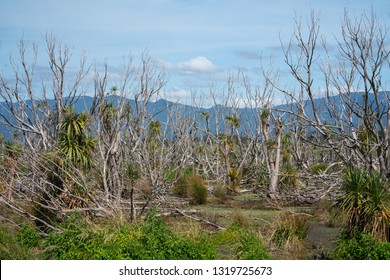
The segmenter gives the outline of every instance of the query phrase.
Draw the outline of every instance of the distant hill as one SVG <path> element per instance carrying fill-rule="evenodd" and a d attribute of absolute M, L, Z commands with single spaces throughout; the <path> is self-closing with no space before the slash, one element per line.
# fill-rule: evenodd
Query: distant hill
<path fill-rule="evenodd" d="M 202 119 L 201 112 L 209 114 L 209 124 L 211 132 L 214 134 L 217 128 L 216 115 L 218 115 L 220 120 L 218 127 L 220 131 L 228 131 L 226 125 L 225 117 L 234 113 L 238 114 L 240 118 L 240 123 L 239 132 L 245 134 L 250 134 L 258 121 L 261 110 L 261 108 L 234 108 L 218 105 L 208 108 L 199 108 L 178 103 L 174 103 L 163 99 L 154 102 L 150 102 L 147 106 L 147 113 L 151 116 L 165 124 L 170 113 L 175 112 L 182 117 L 173 119 L 171 125 L 175 125 L 184 119 L 195 119 L 199 127 L 206 128 L 206 121 Z M 327 100 L 324 98 L 315 99 L 315 106 L 321 109 L 317 111 L 322 120 L 331 124 L 332 120 L 327 109 Z M 83 96 L 74 105 L 75 110 L 79 112 L 90 109 L 93 103 L 93 98 L 88 96 Z M 273 112 L 292 111 L 297 111 L 295 104 L 281 105 L 270 108 Z M 379 96 L 383 107 L 387 109 L 389 105 L 387 100 L 390 98 L 390 92 L 381 92 Z M 0 127 L 0 133 L 4 135 L 5 139 L 12 138 L 13 131 L 9 131 L 7 126 L 2 124 Z M 362 93 L 352 93 L 351 98 L 359 104 L 363 104 L 364 97 Z M 336 95 L 330 99 L 335 105 L 339 111 L 343 110 L 340 101 L 340 96 Z M 306 102 L 305 108 L 309 117 L 313 117 L 313 112 L 311 102 Z M 0 109 L 4 114 L 7 107 L 5 102 L 0 102 Z M 374 95 L 370 93 L 368 97 L 369 103 L 374 104 Z M 135 101 L 130 99 L 128 100 L 133 110 L 135 109 Z M 54 108 L 55 100 L 48 100 L 48 104 Z M 287 113 L 282 116 L 287 124 L 289 117 Z M 112 101 L 115 105 L 119 97 L 112 96 Z M 357 117 L 353 121 L 357 126 Z"/>

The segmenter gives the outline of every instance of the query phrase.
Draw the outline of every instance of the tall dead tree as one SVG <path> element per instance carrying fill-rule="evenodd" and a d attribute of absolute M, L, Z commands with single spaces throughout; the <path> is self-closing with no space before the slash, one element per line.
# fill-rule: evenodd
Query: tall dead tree
<path fill-rule="evenodd" d="M 71 107 L 85 92 L 83 81 L 88 73 L 89 69 L 86 65 L 86 56 L 81 56 L 79 70 L 71 77 L 65 75 L 71 59 L 71 53 L 69 47 L 58 42 L 55 37 L 51 35 L 46 35 L 46 52 L 49 59 L 49 65 L 47 73 L 37 72 L 38 46 L 33 43 L 32 50 L 31 62 L 28 53 L 29 45 L 26 41 L 21 40 L 19 46 L 19 56 L 17 60 L 11 57 L 10 61 L 13 71 L 10 76 L 5 77 L 0 72 L 0 96 L 2 100 L 0 107 L 0 123 L 5 125 L 14 131 L 20 132 L 26 144 L 34 151 L 45 150 L 51 148 L 55 144 L 59 134 L 59 128 L 58 124 L 62 121 L 62 116 L 67 107 Z M 53 81 L 49 91 L 46 81 Z M 51 103 L 50 99 L 54 99 L 54 104 Z"/>
<path fill-rule="evenodd" d="M 373 14 L 364 13 L 360 16 L 352 19 L 346 11 L 344 21 L 341 27 L 341 37 L 337 38 L 338 44 L 337 53 L 330 51 L 324 39 L 320 47 L 320 22 L 318 17 L 313 13 L 307 26 L 306 34 L 300 21 L 296 20 L 296 29 L 294 35 L 284 50 L 285 63 L 289 67 L 291 75 L 297 83 L 299 91 L 275 86 L 294 102 L 292 110 L 284 110 L 297 118 L 300 123 L 317 132 L 322 137 L 312 138 L 314 144 L 322 147 L 331 149 L 344 164 L 357 166 L 378 171 L 385 179 L 390 177 L 389 157 L 390 153 L 389 138 L 390 129 L 389 114 L 389 95 L 383 87 L 383 71 L 389 64 L 389 50 L 386 46 L 387 38 L 387 27 L 380 25 L 377 17 Z M 322 72 L 322 77 L 317 74 Z M 324 99 L 315 100 L 320 97 Z"/>
<path fill-rule="evenodd" d="M 102 177 L 105 197 L 107 201 L 113 198 L 120 199 L 123 186 L 124 167 L 123 148 L 124 134 L 130 125 L 131 119 L 132 109 L 128 99 L 130 95 L 135 77 L 134 68 L 132 64 L 132 58 L 124 65 L 123 73 L 119 86 L 113 86 L 108 90 L 109 76 L 106 64 L 104 68 L 104 73 L 95 73 L 95 95 L 93 105 L 90 112 L 94 114 L 98 143 L 98 148 L 100 156 L 100 170 Z"/>

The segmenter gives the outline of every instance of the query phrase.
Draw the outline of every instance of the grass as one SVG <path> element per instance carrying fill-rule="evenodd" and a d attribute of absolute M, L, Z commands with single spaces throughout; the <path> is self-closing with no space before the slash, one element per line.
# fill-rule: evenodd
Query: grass
<path fill-rule="evenodd" d="M 228 228 L 236 225 L 246 229 L 258 232 L 264 242 L 272 252 L 271 256 L 276 259 L 307 259 L 318 258 L 323 252 L 328 253 L 334 248 L 336 239 L 340 229 L 332 225 L 330 226 L 321 219 L 316 216 L 316 206 L 284 206 L 279 209 L 272 208 L 263 197 L 257 194 L 248 192 L 232 196 L 229 203 L 220 204 L 216 203 L 212 204 L 195 206 L 194 209 L 198 210 L 203 217 L 224 227 Z M 280 235 L 286 239 L 281 241 L 281 247 L 273 242 L 271 236 L 273 235 L 279 226 L 279 233 L 284 231 L 290 234 Z M 290 228 L 297 226 L 287 218 L 292 213 L 301 213 L 299 216 L 303 223 L 299 223 L 298 230 L 294 231 Z M 227 259 L 231 253 L 228 247 L 222 246 L 217 252 L 225 254 Z M 287 230 L 283 231 L 283 226 Z"/>
<path fill-rule="evenodd" d="M 243 201 L 248 202 L 246 201 L 254 202 L 258 202 L 263 201 L 263 198 L 257 194 L 255 193 L 247 192 L 249 193 L 243 193 L 236 196 L 234 198 L 235 201 Z"/>
<path fill-rule="evenodd" d="M 11 229 L 0 228 L 0 255 L 2 259 L 35 259 L 58 260 L 117 260 L 122 259 L 145 260 L 196 260 L 233 259 L 237 260 L 264 259 L 271 258 L 268 250 L 258 232 L 244 228 L 237 224 L 219 232 L 209 233 L 205 232 L 199 223 L 189 222 L 180 223 L 183 227 L 177 227 L 178 223 L 169 224 L 156 212 L 151 212 L 143 222 L 131 223 L 121 220 L 101 220 L 97 222 L 80 215 L 74 215 L 61 223 L 62 231 L 49 233 L 48 237 L 41 237 L 34 228 L 27 226 L 15 231 Z M 178 219 L 183 222 L 185 219 Z"/>
<path fill-rule="evenodd" d="M 29 227 L 24 227 L 19 230 L 2 225 L 0 228 L 0 259 L 3 260 L 24 260 L 39 259 L 38 239 L 39 238 L 36 232 L 29 229 Z"/>
<path fill-rule="evenodd" d="M 283 212 L 279 210 L 269 210 L 247 209 L 241 209 L 236 207 L 232 207 L 224 205 L 203 205 L 194 207 L 195 210 L 200 210 L 203 215 L 218 217 L 218 221 L 221 226 L 227 227 L 232 226 L 237 220 L 233 217 L 240 218 L 237 216 L 245 216 L 249 221 L 248 228 L 259 227 L 266 227 L 273 223 Z"/>

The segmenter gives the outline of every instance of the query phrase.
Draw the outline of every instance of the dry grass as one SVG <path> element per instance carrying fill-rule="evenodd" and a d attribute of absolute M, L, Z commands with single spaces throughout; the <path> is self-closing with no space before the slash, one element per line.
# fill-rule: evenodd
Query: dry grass
<path fill-rule="evenodd" d="M 148 179 L 145 177 L 141 177 L 135 181 L 135 190 L 141 194 L 143 195 L 141 196 L 147 197 L 151 195 L 152 188 L 150 183 Z"/>
<path fill-rule="evenodd" d="M 288 213 L 282 215 L 274 222 L 268 243 L 270 247 L 273 247 L 275 251 L 278 258 L 285 259 L 303 259 L 307 254 L 308 245 L 305 241 L 306 236 L 308 231 L 307 223 L 308 217 L 303 215 L 299 215 Z"/>
<path fill-rule="evenodd" d="M 243 210 L 236 208 L 234 208 L 232 212 L 232 216 L 233 224 L 236 224 L 243 228 L 249 228 L 251 224 L 251 218 L 248 212 L 244 212 Z"/>

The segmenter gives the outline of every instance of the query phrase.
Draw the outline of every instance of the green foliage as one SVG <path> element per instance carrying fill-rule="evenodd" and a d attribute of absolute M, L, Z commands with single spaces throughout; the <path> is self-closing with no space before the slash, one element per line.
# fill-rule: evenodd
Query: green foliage
<path fill-rule="evenodd" d="M 61 232 L 51 232 L 46 238 L 42 238 L 32 226 L 25 226 L 16 234 L 0 226 L 0 259 L 34 259 L 39 258 L 61 260 L 107 260 L 132 259 L 136 260 L 203 259 L 215 259 L 219 258 L 238 259 L 269 259 L 269 254 L 257 233 L 243 228 L 238 225 L 234 225 L 227 229 L 213 234 L 209 234 L 202 231 L 189 235 L 177 234 L 167 227 L 154 208 L 147 215 L 144 221 L 130 224 L 122 221 L 101 221 L 97 224 L 85 218 L 79 214 L 74 214 L 58 226 L 62 228 Z"/>
<path fill-rule="evenodd" d="M 239 225 L 236 224 L 224 230 L 217 233 L 212 236 L 212 241 L 215 246 L 221 251 L 228 255 L 219 256 L 220 259 L 229 259 L 252 260 L 257 260 L 270 259 L 270 256 L 266 248 L 256 232 L 241 228 Z"/>
<path fill-rule="evenodd" d="M 207 199 L 208 193 L 207 188 L 205 185 L 204 180 L 203 178 L 199 176 L 194 175 L 189 177 L 189 179 L 191 183 L 191 203 L 199 205 L 201 204 L 205 204 L 207 203 Z"/>
<path fill-rule="evenodd" d="M 282 166 L 282 176 L 280 180 L 280 182 L 285 188 L 289 189 L 293 189 L 299 186 L 300 184 L 299 176 L 297 167 L 296 167 L 289 163 L 288 163 Z"/>
<path fill-rule="evenodd" d="M 260 240 L 258 235 L 254 233 L 247 231 L 241 231 L 241 232 L 239 244 L 235 251 L 237 258 L 241 260 L 261 260 L 268 259 L 270 258 L 266 248 Z"/>
<path fill-rule="evenodd" d="M 184 259 L 214 259 L 218 258 L 243 259 L 269 259 L 269 253 L 257 233 L 244 229 L 237 225 L 213 234 L 200 233 L 190 236 L 178 235 L 167 227 L 153 208 L 148 214 L 143 222 L 130 224 L 124 223 L 113 223 L 96 225 L 86 222 L 78 216 L 74 216 L 62 225 L 64 230 L 60 232 L 51 233 L 48 238 L 41 243 L 44 249 L 41 256 L 45 259 L 57 259 L 61 260 L 68 259 L 82 260 L 87 259 L 95 260 L 122 259 L 147 260 Z M 217 248 L 224 252 L 224 256 L 217 254 Z"/>
<path fill-rule="evenodd" d="M 164 172 L 164 176 L 165 180 L 169 183 L 173 183 L 175 181 L 177 172 L 171 167 L 168 167 L 166 171 Z"/>
<path fill-rule="evenodd" d="M 153 210 L 146 218 L 144 222 L 132 224 L 121 224 L 102 226 L 90 225 L 86 226 L 84 222 L 73 220 L 69 221 L 63 232 L 50 234 L 45 244 L 45 248 L 43 255 L 45 259 L 136 259 L 142 260 L 157 259 L 211 259 L 215 258 L 215 250 L 205 237 L 198 240 L 192 240 L 179 236 L 168 229 Z"/>
<path fill-rule="evenodd" d="M 188 176 L 192 175 L 193 171 L 191 167 L 188 167 L 181 169 L 178 170 L 171 167 L 169 167 L 165 170 L 164 175 L 165 180 L 169 183 L 173 183 L 179 176 L 179 181 L 182 180 L 182 181 L 186 179 Z"/>
<path fill-rule="evenodd" d="M 203 204 L 207 203 L 207 199 L 208 193 L 203 177 L 196 175 L 189 175 L 185 172 L 184 175 L 180 177 L 173 188 L 173 192 L 176 196 L 184 198 L 189 198 L 192 204 Z"/>
<path fill-rule="evenodd" d="M 245 174 L 245 177 L 252 178 L 253 181 L 257 184 L 261 186 L 268 186 L 269 184 L 269 179 L 268 170 L 267 165 L 263 164 L 255 165 L 257 164 L 253 164 L 249 166 L 244 168 L 242 174 Z"/>
<path fill-rule="evenodd" d="M 178 179 L 173 188 L 173 194 L 179 197 L 186 198 L 189 196 L 189 181 L 188 177 L 191 175 L 187 175 L 185 172 L 181 172 Z M 171 180 L 173 181 L 176 175 L 175 172 L 170 169 L 169 168 L 165 174 L 165 177 L 168 181 Z"/>
<path fill-rule="evenodd" d="M 220 184 L 215 187 L 213 191 L 213 195 L 220 201 L 224 201 L 227 197 L 228 193 L 227 187 L 222 184 Z"/>
<path fill-rule="evenodd" d="M 269 109 L 267 108 L 263 108 L 260 115 L 261 122 L 263 127 L 267 127 L 269 124 L 269 120 L 271 113 Z"/>
<path fill-rule="evenodd" d="M 361 233 L 357 234 L 351 238 L 348 232 L 344 232 L 338 243 L 336 247 L 330 255 L 331 259 L 340 260 L 390 260 L 390 243 L 377 240 L 369 234 Z"/>
<path fill-rule="evenodd" d="M 130 163 L 128 163 L 126 167 L 126 174 L 128 178 L 132 180 L 136 180 L 140 178 L 140 173 L 136 166 Z"/>
<path fill-rule="evenodd" d="M 345 216 L 347 228 L 351 236 L 356 232 L 363 232 L 368 233 L 384 241 L 389 241 L 390 213 L 390 194 L 388 182 L 384 180 L 375 172 L 365 172 L 355 168 L 348 168 L 346 172 L 343 187 L 344 194 L 340 202 L 340 206 Z"/>
<path fill-rule="evenodd" d="M 152 138 L 156 138 L 161 135 L 162 131 L 161 124 L 161 122 L 157 120 L 158 121 L 152 121 L 150 122 L 149 133 L 149 137 Z"/>
<path fill-rule="evenodd" d="M 18 158 L 21 154 L 22 153 L 22 149 L 20 145 L 18 143 L 11 140 L 9 140 L 4 143 L 4 155 L 9 158 L 14 160 Z"/>
<path fill-rule="evenodd" d="M 231 168 L 230 167 L 228 177 L 229 175 L 230 181 L 231 183 L 234 188 L 238 188 L 240 183 L 240 180 L 241 176 L 239 171 L 238 168 Z"/>
<path fill-rule="evenodd" d="M 240 226 L 242 228 L 248 228 L 250 224 L 250 217 L 245 213 L 239 209 L 235 208 L 233 212 L 233 224 Z"/>
<path fill-rule="evenodd" d="M 232 130 L 239 127 L 240 125 L 240 118 L 238 114 L 236 113 L 231 114 L 233 115 L 227 115 L 225 118 L 227 122 L 231 129 Z"/>
<path fill-rule="evenodd" d="M 296 240 L 302 241 L 306 237 L 308 228 L 307 229 L 306 222 L 307 218 L 303 216 L 298 215 L 286 214 L 281 217 L 276 223 L 276 227 L 271 237 L 271 241 L 279 247 L 284 246 L 288 246 L 292 242 Z"/>
<path fill-rule="evenodd" d="M 315 163 L 309 166 L 309 172 L 314 175 L 320 175 L 324 173 L 324 172 L 328 167 L 329 166 L 325 163 Z"/>
<path fill-rule="evenodd" d="M 30 248 L 33 247 L 38 246 L 39 243 L 41 239 L 41 237 L 37 230 L 31 226 L 29 225 L 24 225 L 19 232 L 16 237 L 16 240 L 22 245 Z"/>
<path fill-rule="evenodd" d="M 1 225 L 0 230 L 0 260 L 23 260 L 34 259 L 37 257 L 34 253 L 27 245 L 36 242 L 30 242 L 36 238 L 28 238 L 26 239 L 22 238 L 18 238 L 16 234 L 11 229 Z M 31 237 L 30 234 L 26 234 L 26 235 Z"/>
<path fill-rule="evenodd" d="M 67 107 L 64 115 L 64 119 L 60 126 L 60 132 L 58 144 L 60 149 L 62 153 L 69 162 L 78 167 L 81 167 L 87 169 L 91 168 L 94 147 L 95 145 L 95 139 L 87 135 L 87 128 L 90 121 L 90 118 L 87 113 L 83 112 L 78 114 L 75 112 L 73 108 Z"/>

